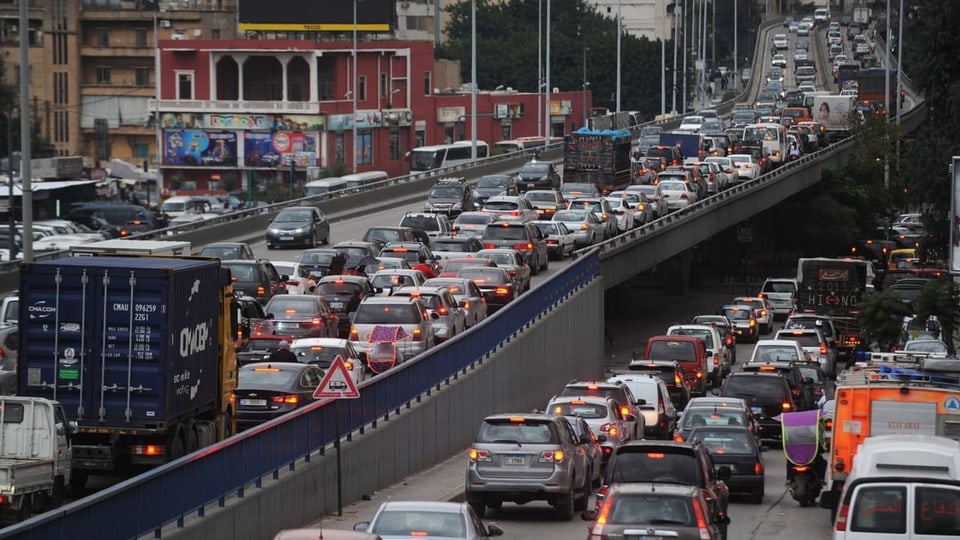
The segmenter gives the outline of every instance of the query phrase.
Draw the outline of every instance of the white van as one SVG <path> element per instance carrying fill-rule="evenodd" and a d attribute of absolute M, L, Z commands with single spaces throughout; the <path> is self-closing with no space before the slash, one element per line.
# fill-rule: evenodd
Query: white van
<path fill-rule="evenodd" d="M 361 191 L 367 188 L 371 184 L 384 181 L 389 179 L 388 173 L 381 171 L 369 171 L 355 174 L 346 175 L 341 178 L 345 183 L 345 188 L 354 191 Z"/>
<path fill-rule="evenodd" d="M 191 196 L 173 196 L 165 199 L 160 208 L 161 212 L 172 218 L 175 218 L 183 215 L 188 212 L 193 208 L 190 202 L 195 198 Z"/>
<path fill-rule="evenodd" d="M 306 196 L 316 196 L 320 198 L 327 198 L 343 194 L 335 192 L 341 192 L 346 189 L 347 185 L 346 181 L 342 178 L 336 177 L 330 177 L 311 181 L 305 185 L 306 191 Z"/>
<path fill-rule="evenodd" d="M 410 157 L 411 164 L 410 169 L 411 173 L 440 169 L 472 161 L 472 151 L 473 141 L 459 141 L 451 144 L 418 147 L 412 150 Z M 477 159 L 488 158 L 489 152 L 487 142 L 477 141 Z"/>
<path fill-rule="evenodd" d="M 859 447 L 840 497 L 834 528 L 834 540 L 862 540 L 907 539 L 928 540 L 960 537 L 960 446 L 956 440 L 940 436 L 895 434 L 870 436 Z"/>

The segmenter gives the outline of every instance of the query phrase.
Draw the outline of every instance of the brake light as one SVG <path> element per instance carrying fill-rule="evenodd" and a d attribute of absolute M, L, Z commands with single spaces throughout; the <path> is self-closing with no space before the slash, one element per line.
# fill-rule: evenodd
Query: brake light
<path fill-rule="evenodd" d="M 581 223 L 580 229 L 583 230 L 588 230 L 589 228 L 588 224 L 584 223 Z"/>
<path fill-rule="evenodd" d="M 359 341 L 359 333 L 358 329 L 356 327 L 352 328 L 351 327 L 350 336 L 350 341 Z"/>
<path fill-rule="evenodd" d="M 488 462 L 493 461 L 488 450 L 470 448 L 469 453 L 469 458 L 471 462 Z"/>
<path fill-rule="evenodd" d="M 620 410 L 620 414 L 623 416 L 625 416 L 631 413 L 629 407 L 623 406 L 622 406 Z"/>
<path fill-rule="evenodd" d="M 603 535 L 603 526 L 607 523 L 612 503 L 614 497 L 609 497 L 604 503 L 590 532 L 590 539 L 600 539 Z"/>
<path fill-rule="evenodd" d="M 706 519 L 704 510 L 701 506 L 700 499 L 695 499 L 693 502 L 699 535 L 700 540 L 711 540 L 712 536 Z"/>
<path fill-rule="evenodd" d="M 165 455 L 165 447 L 162 445 L 134 445 L 130 447 L 132 455 L 145 456 L 161 456 Z"/>
<path fill-rule="evenodd" d="M 484 248 L 489 249 L 495 249 L 496 247 L 496 245 L 492 243 L 485 243 L 484 246 Z"/>
<path fill-rule="evenodd" d="M 846 524 L 849 512 L 849 505 L 845 503 L 841 503 L 838 510 L 836 520 L 835 526 L 835 530 L 842 532 L 846 530 Z"/>
<path fill-rule="evenodd" d="M 514 244 L 513 249 L 522 251 L 529 250 L 533 250 L 534 246 L 532 242 L 528 242 L 526 243 L 522 243 Z"/>
<path fill-rule="evenodd" d="M 809 471 L 810 467 L 806 465 L 793 465 L 792 468 L 795 472 L 802 473 Z"/>
<path fill-rule="evenodd" d="M 257 296 L 260 297 L 264 296 L 265 294 L 265 288 L 262 286 L 258 286 L 257 289 Z"/>
<path fill-rule="evenodd" d="M 762 293 L 758 293 L 757 297 L 760 298 L 765 298 L 764 293 L 760 292 Z"/>
<path fill-rule="evenodd" d="M 713 363 L 715 365 L 719 365 L 719 354 L 718 354 L 714 356 Z"/>
<path fill-rule="evenodd" d="M 754 471 L 756 475 L 763 475 L 763 467 L 762 463 L 758 461 L 759 462 L 756 462 L 754 467 Z"/>
<path fill-rule="evenodd" d="M 544 463 L 548 463 L 552 462 L 556 464 L 562 464 L 564 457 L 564 453 L 562 450 L 548 451 L 543 451 L 539 459 L 539 462 Z"/>
<path fill-rule="evenodd" d="M 782 410 L 785 411 L 792 409 L 792 405 L 788 402 L 783 402 L 782 405 Z"/>
<path fill-rule="evenodd" d="M 449 310 L 444 306 L 442 306 L 435 311 L 440 315 L 449 315 Z"/>
<path fill-rule="evenodd" d="M 696 374 L 696 378 L 699 379 L 701 379 L 703 377 L 703 373 L 700 371 L 699 370 Z"/>
<path fill-rule="evenodd" d="M 505 287 L 499 287 L 495 289 L 495 294 L 499 296 L 501 295 L 505 295 L 509 294 L 509 289 Z"/>
<path fill-rule="evenodd" d="M 418 341 L 422 341 L 423 337 L 421 329 L 418 327 L 413 329 L 413 331 L 412 340 L 416 342 Z"/>
<path fill-rule="evenodd" d="M 286 283 L 286 285 L 297 287 L 295 286 L 299 286 L 299 280 L 288 280 Z"/>
<path fill-rule="evenodd" d="M 284 395 L 282 396 L 274 396 L 271 400 L 273 403 L 289 405 L 297 405 L 299 402 L 299 396 L 295 395 Z"/>
<path fill-rule="evenodd" d="M 751 319 L 749 323 L 750 328 L 751 327 L 756 326 L 756 321 L 755 319 Z"/>
<path fill-rule="evenodd" d="M 680 197 L 681 200 L 688 200 L 688 195 L 685 193 L 683 193 Z"/>
<path fill-rule="evenodd" d="M 674 435 L 674 441 L 678 443 L 683 443 L 684 441 L 684 439 L 682 435 L 678 433 Z"/>
<path fill-rule="evenodd" d="M 675 384 L 679 385 L 682 383 L 681 378 L 679 375 L 675 375 Z"/>
<path fill-rule="evenodd" d="M 604 213 L 602 215 L 601 213 L 601 218 L 604 222 L 605 221 L 609 218 L 608 214 Z"/>

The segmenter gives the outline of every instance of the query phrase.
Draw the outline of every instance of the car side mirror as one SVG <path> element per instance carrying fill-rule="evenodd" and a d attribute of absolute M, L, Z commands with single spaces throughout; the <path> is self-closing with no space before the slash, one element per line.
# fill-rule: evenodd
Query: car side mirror
<path fill-rule="evenodd" d="M 827 509 L 835 509 L 837 502 L 837 493 L 833 491 L 823 491 L 820 495 L 820 507 Z"/>
<path fill-rule="evenodd" d="M 439 320 L 440 316 L 440 314 L 436 312 L 431 312 L 430 314 L 430 318 L 433 320 Z"/>
<path fill-rule="evenodd" d="M 635 415 L 629 414 L 627 414 L 622 416 L 624 422 L 635 422 L 637 419 Z"/>
<path fill-rule="evenodd" d="M 728 480 L 731 476 L 731 468 L 728 466 L 721 466 L 717 471 L 717 478 L 721 480 Z"/>
<path fill-rule="evenodd" d="M 646 400 L 642 398 L 638 398 L 637 400 L 636 398 L 635 404 L 639 406 L 646 405 L 647 403 L 647 401 Z"/>
<path fill-rule="evenodd" d="M 712 395 L 716 396 L 720 396 L 720 389 L 718 388 L 712 388 L 710 391 Z"/>
<path fill-rule="evenodd" d="M 268 320 L 273 320 L 275 319 L 275 315 L 271 312 L 272 313 L 266 313 L 265 315 L 265 319 Z"/>
<path fill-rule="evenodd" d="M 584 521 L 592 521 L 596 519 L 597 512 L 594 510 L 586 510 L 581 513 L 581 519 Z"/>
<path fill-rule="evenodd" d="M 812 385 L 816 384 L 816 381 L 811 377 L 807 377 L 804 379 L 804 383 L 808 385 Z"/>
<path fill-rule="evenodd" d="M 465 308 L 468 306 L 469 302 L 468 300 L 464 299 L 465 300 L 461 300 L 458 302 L 458 306 L 461 308 Z"/>
<path fill-rule="evenodd" d="M 579 439 L 579 444 L 590 444 L 592 443 L 592 439 L 590 435 L 588 434 L 583 434 Z"/>
<path fill-rule="evenodd" d="M 607 441 L 609 437 L 605 434 L 602 433 L 597 435 L 597 440 L 599 443 L 603 443 Z"/>
<path fill-rule="evenodd" d="M 379 294 L 383 293 L 383 288 L 379 287 L 374 287 L 373 290 L 375 294 Z"/>
<path fill-rule="evenodd" d="M 505 531 L 498 526 L 494 524 L 489 524 L 491 525 L 487 525 L 487 530 L 488 536 L 502 536 Z"/>
<path fill-rule="evenodd" d="M 358 522 L 354 524 L 352 528 L 353 528 L 354 531 L 366 531 L 366 530 L 369 526 L 370 522 L 366 521 L 361 521 L 363 522 Z"/>
<path fill-rule="evenodd" d="M 279 277 L 281 282 L 285 282 L 289 280 L 289 277 L 290 276 L 281 274 Z"/>

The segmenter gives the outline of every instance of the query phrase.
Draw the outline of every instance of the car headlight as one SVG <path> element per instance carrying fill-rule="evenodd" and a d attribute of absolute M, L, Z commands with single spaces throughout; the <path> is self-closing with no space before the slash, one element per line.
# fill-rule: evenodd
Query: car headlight
<path fill-rule="evenodd" d="M 308 229 L 304 228 L 300 227 L 302 228 L 297 228 L 291 231 L 294 234 L 300 234 L 306 232 L 307 232 Z"/>
<path fill-rule="evenodd" d="M 461 202 L 457 202 L 452 205 L 452 208 L 455 209 L 462 209 L 462 204 L 463 206 L 462 200 Z"/>
<path fill-rule="evenodd" d="M 280 234 L 283 232 L 280 230 L 275 228 L 272 228 L 268 229 L 268 232 L 272 234 Z"/>
<path fill-rule="evenodd" d="M 424 206 L 424 209 L 428 211 L 433 209 L 433 205 L 431 202 L 427 201 Z"/>

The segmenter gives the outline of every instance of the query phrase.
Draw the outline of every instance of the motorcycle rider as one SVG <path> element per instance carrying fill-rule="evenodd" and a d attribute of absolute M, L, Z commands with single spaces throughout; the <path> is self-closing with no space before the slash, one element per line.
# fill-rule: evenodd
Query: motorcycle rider
<path fill-rule="evenodd" d="M 796 141 L 791 141 L 789 151 L 789 159 L 792 161 L 800 158 L 800 152 Z"/>
<path fill-rule="evenodd" d="M 826 447 L 826 441 L 821 435 L 818 439 L 817 451 L 813 459 L 809 464 L 817 479 L 823 484 L 825 478 L 827 463 L 824 455 L 829 453 L 829 448 Z M 793 466 L 788 461 L 786 469 L 787 485 L 792 482 L 794 474 Z M 822 427 L 818 426 L 822 435 Z"/>

